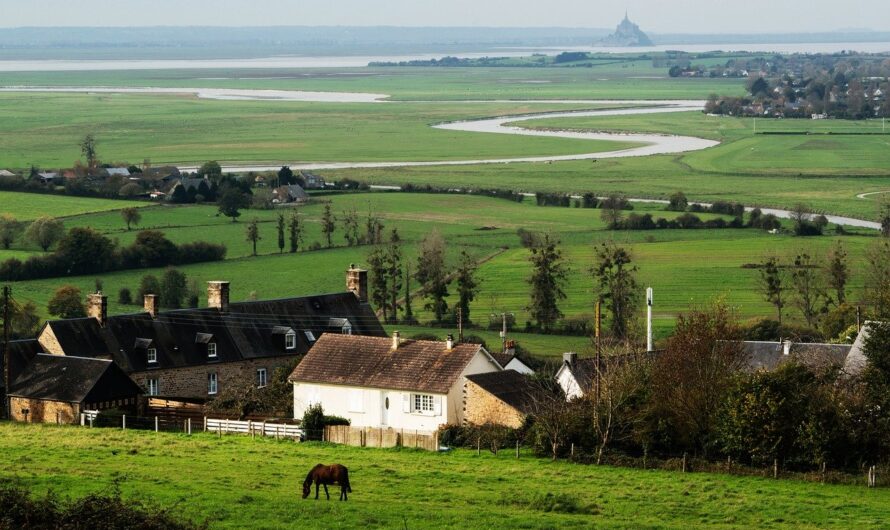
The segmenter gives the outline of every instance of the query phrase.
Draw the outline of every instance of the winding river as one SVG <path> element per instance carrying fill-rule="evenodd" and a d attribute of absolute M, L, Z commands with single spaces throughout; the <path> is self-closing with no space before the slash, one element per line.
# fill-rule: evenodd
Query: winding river
<path fill-rule="evenodd" d="M 687 136 L 633 133 L 533 130 L 514 125 L 532 120 L 571 117 L 597 117 L 697 111 L 703 107 L 704 101 L 668 100 L 499 100 L 485 103 L 506 102 L 521 105 L 543 103 L 634 105 L 639 107 L 545 113 L 448 122 L 431 125 L 438 129 L 466 132 L 629 142 L 642 145 L 611 151 L 568 155 L 461 160 L 295 163 L 289 164 L 291 168 L 306 170 L 440 166 L 453 166 L 606 159 L 680 153 L 701 150 L 720 145 L 716 141 Z M 406 102 L 387 101 L 388 95 L 365 93 L 317 92 L 299 91 L 198 88 L 166 88 L 64 87 L 0 86 L 0 92 L 57 92 L 155 94 L 191 94 L 203 99 L 360 103 L 410 104 Z M 881 228 L 878 223 L 849 217 L 826 216 L 831 223 L 875 229 Z M 280 163 L 275 165 L 235 166 L 223 166 L 225 172 L 246 171 L 273 171 L 282 167 Z M 782 218 L 791 218 L 792 212 L 780 209 L 762 208 L 763 213 L 770 213 Z M 860 199 L 887 192 L 860 193 Z M 630 199 L 639 202 L 667 202 L 653 199 Z M 195 171 L 197 166 L 180 166 L 182 171 Z"/>

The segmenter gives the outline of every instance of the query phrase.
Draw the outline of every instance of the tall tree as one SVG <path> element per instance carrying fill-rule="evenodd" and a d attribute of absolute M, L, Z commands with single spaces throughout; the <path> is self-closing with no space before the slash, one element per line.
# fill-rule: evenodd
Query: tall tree
<path fill-rule="evenodd" d="M 49 313 L 62 319 L 81 318 L 86 316 L 86 310 L 84 306 L 82 293 L 80 289 L 71 285 L 64 285 L 55 291 L 48 303 L 47 309 Z"/>
<path fill-rule="evenodd" d="M 768 256 L 760 263 L 759 274 L 759 284 L 760 290 L 765 300 L 775 307 L 777 311 L 778 321 L 781 325 L 782 319 L 782 313 L 786 303 L 785 298 L 785 274 L 777 257 L 773 256 Z"/>
<path fill-rule="evenodd" d="M 531 317 L 543 331 L 549 332 L 563 315 L 558 306 L 559 302 L 567 297 L 563 289 L 567 280 L 568 270 L 564 262 L 561 250 L 557 246 L 560 241 L 552 239 L 549 234 L 545 234 L 538 246 L 531 247 L 529 259 L 532 266 L 532 273 L 527 281 L 531 288 L 529 305 L 527 307 Z"/>
<path fill-rule="evenodd" d="M 197 174 L 199 178 L 205 178 L 214 181 L 220 180 L 222 176 L 222 169 L 219 163 L 215 161 L 207 161 L 198 169 Z"/>
<path fill-rule="evenodd" d="M 366 225 L 365 227 L 366 233 L 364 237 L 366 242 L 369 244 L 378 244 L 382 242 L 383 224 L 381 220 L 373 214 L 373 212 L 369 209 L 368 215 L 366 219 Z"/>
<path fill-rule="evenodd" d="M 847 259 L 848 256 L 845 245 L 838 239 L 828 252 L 827 263 L 825 270 L 827 282 L 830 288 L 834 291 L 837 304 L 839 305 L 845 303 L 846 299 L 846 285 L 849 279 L 849 269 Z"/>
<path fill-rule="evenodd" d="M 386 251 L 381 245 L 374 245 L 369 252 L 367 259 L 370 271 L 370 298 L 375 307 L 382 313 L 383 320 L 387 322 L 389 293 L 388 286 L 388 278 L 387 255 Z"/>
<path fill-rule="evenodd" d="M 389 295 L 390 321 L 396 322 L 399 308 L 398 299 L 402 286 L 402 246 L 400 237 L 396 228 L 392 228 L 388 244 L 386 250 L 386 257 L 387 279 Z"/>
<path fill-rule="evenodd" d="M 91 133 L 84 136 L 79 145 L 81 150 L 82 155 L 86 158 L 88 168 L 91 170 L 95 169 L 98 165 L 97 141 Z"/>
<path fill-rule="evenodd" d="M 257 257 L 257 247 L 258 241 L 262 239 L 259 232 L 258 224 L 258 220 L 255 218 L 249 222 L 246 228 L 246 240 L 252 244 L 252 255 Z"/>
<path fill-rule="evenodd" d="M 130 231 L 132 225 L 138 225 L 141 221 L 141 214 L 137 208 L 132 207 L 128 207 L 121 210 L 121 215 L 126 225 L 128 231 Z"/>
<path fill-rule="evenodd" d="M 286 224 L 284 214 L 279 213 L 277 217 L 277 226 L 278 244 L 279 252 L 283 254 L 286 243 L 285 236 Z"/>
<path fill-rule="evenodd" d="M 290 253 L 296 253 L 298 250 L 302 242 L 302 233 L 303 229 L 298 212 L 292 212 L 288 228 L 289 234 Z"/>
<path fill-rule="evenodd" d="M 241 214 L 240 210 L 247 208 L 250 204 L 249 196 L 236 187 L 227 185 L 220 195 L 217 202 L 219 212 L 223 215 L 232 219 L 233 224 Z"/>
<path fill-rule="evenodd" d="M 623 198 L 615 194 L 611 194 L 600 204 L 601 210 L 601 219 L 606 223 L 608 228 L 613 229 L 617 229 L 621 224 L 623 217 L 623 212 L 622 208 Z"/>
<path fill-rule="evenodd" d="M 882 203 L 879 213 L 878 220 L 881 226 L 881 232 L 884 237 L 890 237 L 890 199 L 885 199 Z"/>
<path fill-rule="evenodd" d="M 471 323 L 470 306 L 471 302 L 476 298 L 479 290 L 479 281 L 476 277 L 476 271 L 477 265 L 474 259 L 464 250 L 462 250 L 456 276 L 458 300 L 458 307 L 461 313 L 461 317 L 464 323 Z"/>
<path fill-rule="evenodd" d="M 3 249 L 8 250 L 19 235 L 22 230 L 22 224 L 9 214 L 2 214 L 0 217 L 0 245 Z"/>
<path fill-rule="evenodd" d="M 801 252 L 795 257 L 791 274 L 791 283 L 794 293 L 794 302 L 810 328 L 815 328 L 818 323 L 819 315 L 827 309 L 827 294 L 823 281 L 823 277 L 820 273 L 821 268 L 817 261 L 806 252 Z"/>
<path fill-rule="evenodd" d="M 350 247 L 359 244 L 359 236 L 358 232 L 359 228 L 359 223 L 356 211 L 354 209 L 350 211 L 344 211 L 340 219 L 344 232 L 344 237 Z"/>
<path fill-rule="evenodd" d="M 636 278 L 637 267 L 632 264 L 632 257 L 629 251 L 610 242 L 604 242 L 596 247 L 597 264 L 591 270 L 596 283 L 595 291 L 599 301 L 603 302 L 610 315 L 610 323 L 611 333 L 615 338 L 624 339 L 628 337 L 631 320 L 639 298 L 637 292 L 638 286 Z"/>
<path fill-rule="evenodd" d="M 865 294 L 868 301 L 873 307 L 874 318 L 885 320 L 890 319 L 890 238 L 883 238 L 874 242 L 866 252 L 866 279 Z"/>
<path fill-rule="evenodd" d="M 421 285 L 423 294 L 429 301 L 424 305 L 426 309 L 432 311 L 436 322 L 442 322 L 448 310 L 447 298 L 448 294 L 448 283 L 445 259 L 445 242 L 438 230 L 434 229 L 421 242 L 415 277 Z"/>
<path fill-rule="evenodd" d="M 45 251 L 48 251 L 51 246 L 62 239 L 65 233 L 65 229 L 64 224 L 60 221 L 51 217 L 45 216 L 32 221 L 26 230 L 25 237 Z"/>
<path fill-rule="evenodd" d="M 9 318 L 10 338 L 14 340 L 19 339 L 32 338 L 38 334 L 40 323 L 40 316 L 38 312 L 37 307 L 33 302 L 29 301 L 22 304 L 16 301 L 14 297 L 10 296 L 9 304 L 10 310 Z M 4 325 L 3 321 L 4 315 L 3 309 L 6 305 L 6 301 L 2 290 L 0 290 L 0 330 L 2 330 Z"/>
<path fill-rule="evenodd" d="M 330 203 L 326 203 L 322 218 L 322 231 L 326 238 L 327 246 L 332 247 L 332 235 L 335 229 L 335 220 Z"/>
<path fill-rule="evenodd" d="M 415 322 L 415 321 L 411 304 L 412 297 L 411 284 L 411 276 L 412 278 L 410 263 L 406 263 L 404 281 L 404 287 L 405 297 L 403 318 L 404 322 L 410 324 Z"/>
<path fill-rule="evenodd" d="M 168 267 L 164 272 L 161 278 L 159 289 L 160 289 L 159 296 L 160 301 L 163 306 L 172 309 L 179 309 L 183 307 L 183 302 L 188 294 L 187 276 L 182 272 L 172 267 Z"/>
<path fill-rule="evenodd" d="M 294 174 L 289 166 L 284 166 L 277 172 L 278 182 L 278 186 L 288 185 L 294 183 Z"/>

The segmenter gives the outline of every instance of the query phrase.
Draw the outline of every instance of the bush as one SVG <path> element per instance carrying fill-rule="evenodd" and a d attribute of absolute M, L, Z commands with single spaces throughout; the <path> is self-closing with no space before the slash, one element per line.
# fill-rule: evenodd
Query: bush
<path fill-rule="evenodd" d="M 321 440 L 324 432 L 324 428 L 329 425 L 350 425 L 350 420 L 336 416 L 327 416 L 325 415 L 321 404 L 316 404 L 311 406 L 305 411 L 302 419 L 301 426 L 304 432 L 304 437 L 308 440 Z"/>
<path fill-rule="evenodd" d="M 119 290 L 118 302 L 123 305 L 132 305 L 133 301 L 131 292 L 129 288 L 124 287 Z"/>

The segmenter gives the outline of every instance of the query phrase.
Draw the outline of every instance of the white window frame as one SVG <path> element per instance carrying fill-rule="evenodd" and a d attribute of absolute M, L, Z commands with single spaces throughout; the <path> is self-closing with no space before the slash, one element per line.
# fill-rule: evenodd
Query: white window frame
<path fill-rule="evenodd" d="M 216 358 L 217 356 L 217 345 L 215 342 L 211 342 L 207 344 L 207 352 L 208 358 Z"/>
<path fill-rule="evenodd" d="M 351 324 L 347 323 L 346 325 L 342 327 L 342 334 L 347 335 L 352 335 L 352 328 Z"/>
<path fill-rule="evenodd" d="M 435 401 L 434 396 L 427 394 L 412 394 L 412 410 L 417 413 L 426 414 L 432 414 L 435 409 L 434 405 Z"/>
<path fill-rule="evenodd" d="M 157 349 L 152 347 L 148 348 L 147 349 L 147 362 L 150 364 L 156 364 L 157 362 Z"/>
<path fill-rule="evenodd" d="M 286 350 L 292 350 L 296 349 L 296 333 L 292 330 L 285 333 L 285 346 Z"/>
<path fill-rule="evenodd" d="M 268 373 L 266 368 L 257 368 L 257 387 L 260 388 L 266 387 L 268 384 Z"/>
<path fill-rule="evenodd" d="M 149 396 L 155 396 L 159 395 L 159 379 L 155 378 L 146 380 L 147 394 Z"/>
<path fill-rule="evenodd" d="M 208 395 L 216 395 L 218 392 L 218 374 L 214 372 L 210 372 L 212 373 L 208 373 Z"/>

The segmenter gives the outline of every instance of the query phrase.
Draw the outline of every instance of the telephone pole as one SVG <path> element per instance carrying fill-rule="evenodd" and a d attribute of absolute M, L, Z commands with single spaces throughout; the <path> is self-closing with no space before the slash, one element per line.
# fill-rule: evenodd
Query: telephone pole
<path fill-rule="evenodd" d="M 3 286 L 3 299 L 4 303 L 3 312 L 3 347 L 2 351 L 4 392 L 3 393 L 3 407 L 4 417 L 8 419 L 11 417 L 11 413 L 9 397 L 10 373 L 9 359 L 10 325 L 11 288 L 8 286 Z"/>
<path fill-rule="evenodd" d="M 500 317 L 502 321 L 502 329 L 500 334 L 502 341 L 502 352 L 506 352 L 507 346 L 507 317 L 515 315 L 512 313 L 504 312 L 499 314 L 492 314 L 491 317 L 494 318 Z"/>

